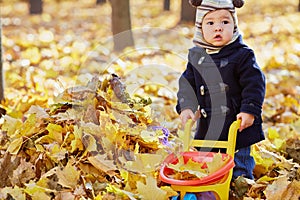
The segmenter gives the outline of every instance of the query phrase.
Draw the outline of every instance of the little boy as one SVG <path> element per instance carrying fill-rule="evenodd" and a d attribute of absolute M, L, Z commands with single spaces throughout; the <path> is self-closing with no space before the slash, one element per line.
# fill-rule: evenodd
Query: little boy
<path fill-rule="evenodd" d="M 255 165 L 254 159 L 250 154 L 250 149 L 251 145 L 264 139 L 261 114 L 265 93 L 265 78 L 256 61 L 254 53 L 248 46 L 244 44 L 238 29 L 238 23 L 235 8 L 243 6 L 243 1 L 225 0 L 209 0 L 197 1 L 190 0 L 191 4 L 197 7 L 196 24 L 196 29 L 193 41 L 195 45 L 189 52 L 187 68 L 180 77 L 179 82 L 178 101 L 176 107 L 183 125 L 190 119 L 197 120 L 197 130 L 195 135 L 195 139 L 227 140 L 229 127 L 234 120 L 241 119 L 241 125 L 237 137 L 235 159 L 235 167 L 233 171 L 233 178 L 240 176 L 252 179 L 254 178 L 252 173 Z M 195 114 L 198 108 L 201 114 L 198 120 Z"/>

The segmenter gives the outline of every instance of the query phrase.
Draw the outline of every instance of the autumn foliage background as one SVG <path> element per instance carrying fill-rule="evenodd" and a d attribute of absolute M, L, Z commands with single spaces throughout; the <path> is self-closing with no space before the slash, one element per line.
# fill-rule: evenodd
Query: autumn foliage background
<path fill-rule="evenodd" d="M 0 199 L 162 199 L 174 195 L 173 191 L 158 180 L 157 175 L 159 165 L 170 150 L 180 151 L 180 140 L 178 133 L 182 128 L 174 109 L 176 98 L 177 80 L 185 66 L 187 50 L 192 45 L 193 23 L 179 23 L 180 1 L 171 1 L 171 11 L 163 11 L 162 0 L 146 1 L 130 1 L 132 26 L 135 39 L 135 48 L 128 48 L 121 52 L 114 52 L 111 31 L 111 8 L 108 3 L 96 6 L 95 1 L 58 1 L 50 0 L 44 1 L 44 10 L 42 15 L 29 15 L 27 1 L 0 1 L 3 30 L 2 40 L 4 53 L 5 99 L 1 104 L 2 110 L 7 112 L 1 116 L 0 149 Z M 300 78 L 300 14 L 297 10 L 298 1 L 263 0 L 265 1 L 247 1 L 242 9 L 238 9 L 239 27 L 243 33 L 245 42 L 255 51 L 259 64 L 267 76 L 267 92 L 263 110 L 264 128 L 267 139 L 253 147 L 252 152 L 257 164 L 254 171 L 255 182 L 241 178 L 232 186 L 232 199 L 299 199 L 300 183 Z M 171 147 L 164 146 L 161 142 L 162 132 L 148 129 L 154 125 L 165 127 L 171 132 L 169 139 Z M 117 74 L 126 88 L 116 95 L 113 87 L 112 74 Z"/>

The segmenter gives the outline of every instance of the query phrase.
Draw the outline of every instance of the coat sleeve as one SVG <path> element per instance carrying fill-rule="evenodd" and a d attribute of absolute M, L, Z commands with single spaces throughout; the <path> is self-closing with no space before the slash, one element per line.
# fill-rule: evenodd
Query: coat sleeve
<path fill-rule="evenodd" d="M 197 98 L 195 84 L 194 69 L 193 65 L 189 62 L 188 62 L 186 70 L 183 73 L 179 79 L 179 89 L 177 95 L 177 100 L 176 111 L 180 114 L 182 110 L 186 109 L 190 109 L 194 111 L 197 109 L 198 102 Z"/>
<path fill-rule="evenodd" d="M 254 53 L 251 49 L 250 51 L 248 51 L 247 55 L 242 57 L 243 58 L 241 62 L 241 64 L 238 70 L 238 72 L 240 75 L 239 82 L 242 88 L 242 98 L 240 111 L 243 112 L 247 113 L 252 114 L 256 117 L 260 116 L 262 112 L 262 107 L 265 95 L 265 77 L 263 73 L 259 67 L 256 61 Z"/>

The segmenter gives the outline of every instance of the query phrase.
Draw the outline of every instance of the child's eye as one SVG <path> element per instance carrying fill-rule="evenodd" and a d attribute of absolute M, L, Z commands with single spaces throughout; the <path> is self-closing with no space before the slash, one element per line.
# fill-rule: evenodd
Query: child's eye
<path fill-rule="evenodd" d="M 207 22 L 207 25 L 211 25 L 215 24 L 211 21 Z"/>
<path fill-rule="evenodd" d="M 230 22 L 226 20 L 225 21 L 224 19 L 223 24 L 229 24 Z"/>

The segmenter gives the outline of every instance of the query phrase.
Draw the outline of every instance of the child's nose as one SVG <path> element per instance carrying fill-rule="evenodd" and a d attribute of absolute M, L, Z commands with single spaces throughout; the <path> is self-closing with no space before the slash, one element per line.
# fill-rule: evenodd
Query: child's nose
<path fill-rule="evenodd" d="M 222 25 L 220 24 L 216 24 L 215 29 L 215 31 L 222 31 L 223 29 Z"/>

